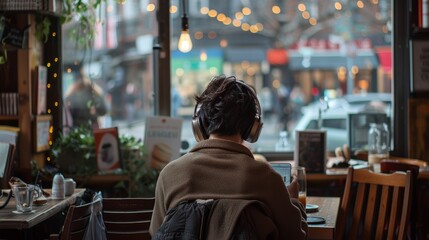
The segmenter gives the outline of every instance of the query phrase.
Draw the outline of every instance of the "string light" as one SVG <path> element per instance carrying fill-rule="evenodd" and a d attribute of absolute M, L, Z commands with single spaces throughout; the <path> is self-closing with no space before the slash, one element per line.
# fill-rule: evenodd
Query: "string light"
<path fill-rule="evenodd" d="M 150 12 L 154 11 L 156 7 L 155 4 L 151 3 L 147 5 L 146 9 L 149 13 Z"/>
<path fill-rule="evenodd" d="M 275 14 L 280 14 L 281 10 L 279 6 L 275 5 L 273 6 L 272 7 L 272 12 Z"/>
<path fill-rule="evenodd" d="M 200 58 L 201 61 L 203 62 L 207 61 L 207 53 L 205 51 L 201 51 Z"/>

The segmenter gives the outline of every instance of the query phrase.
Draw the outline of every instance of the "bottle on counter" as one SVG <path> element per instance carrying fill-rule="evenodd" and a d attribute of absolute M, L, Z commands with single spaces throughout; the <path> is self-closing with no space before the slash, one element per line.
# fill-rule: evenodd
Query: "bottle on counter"
<path fill-rule="evenodd" d="M 65 183 L 63 175 L 61 173 L 57 173 L 54 177 L 52 187 L 52 199 L 64 199 L 65 197 Z"/>
<path fill-rule="evenodd" d="M 389 158 L 390 142 L 389 130 L 386 123 L 371 123 L 368 134 L 368 163 L 371 165 L 375 164 L 379 164 L 381 160 Z"/>

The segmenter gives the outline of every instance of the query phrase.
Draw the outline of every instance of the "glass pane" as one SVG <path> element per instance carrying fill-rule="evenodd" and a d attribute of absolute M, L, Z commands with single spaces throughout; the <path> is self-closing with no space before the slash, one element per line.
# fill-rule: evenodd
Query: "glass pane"
<path fill-rule="evenodd" d="M 318 129 L 319 116 L 323 119 L 321 128 L 328 132 L 328 149 L 332 150 L 348 142 L 347 120 L 348 114 L 368 111 L 385 112 L 390 115 L 392 82 L 391 17 L 391 4 L 389 0 L 378 0 L 358 1 L 354 0 L 328 1 L 305 0 L 301 1 L 250 1 L 248 6 L 241 1 L 211 1 L 201 6 L 199 15 L 195 15 L 195 8 L 189 19 L 189 30 L 193 46 L 191 52 L 183 53 L 177 49 L 177 43 L 181 30 L 181 18 L 184 9 L 178 4 L 178 8 L 181 13 L 172 18 L 172 84 L 181 97 L 180 107 L 175 112 L 185 119 L 183 129 L 183 138 L 193 144 L 195 143 L 190 125 L 194 104 L 193 97 L 195 93 L 200 93 L 212 76 L 219 74 L 234 75 L 252 85 L 256 88 L 263 111 L 264 126 L 258 142 L 251 145 L 253 150 L 259 152 L 273 152 L 280 133 L 287 130 L 291 152 L 294 148 L 294 130 Z"/>
<path fill-rule="evenodd" d="M 391 0 L 325 0 L 251 1 L 223 0 L 216 1 L 200 0 L 186 1 L 186 9 L 189 20 L 189 32 L 193 47 L 191 51 L 186 53 L 180 52 L 177 47 L 182 27 L 183 1 L 170 0 L 171 62 L 171 116 L 183 118 L 183 153 L 195 144 L 190 122 L 194 109 L 194 95 L 201 92 L 212 77 L 219 74 L 234 75 L 255 87 L 262 107 L 264 126 L 258 142 L 250 145 L 253 150 L 262 153 L 275 151 L 280 132 L 287 131 L 290 147 L 276 151 L 293 151 L 294 130 L 317 129 L 320 121 L 328 133 L 329 150 L 348 142 L 347 114 L 367 111 L 384 112 L 391 117 L 392 61 Z M 152 44 L 157 35 L 156 2 L 148 0 L 131 0 L 123 1 L 109 0 L 93 12 L 96 33 L 87 48 L 81 46 L 89 36 L 76 20 L 63 26 L 63 57 L 64 67 L 63 92 L 65 98 L 78 88 L 76 84 L 80 68 L 93 89 L 92 93 L 80 95 L 76 101 L 83 107 L 70 112 L 84 118 L 85 124 L 89 118 L 103 127 L 118 126 L 121 133 L 131 134 L 139 138 L 144 136 L 145 117 L 154 114 Z M 105 113 L 93 118 L 94 107 L 97 102 L 106 104 Z M 93 99 L 98 91 L 101 97 L 100 101 Z M 74 121 L 75 125 L 79 123 L 79 119 Z"/>
<path fill-rule="evenodd" d="M 89 39 L 88 29 L 80 27 L 83 21 L 76 17 L 73 21 L 63 25 L 63 57 L 64 67 L 63 90 L 64 105 L 70 110 L 72 120 L 64 123 L 74 125 L 87 124 L 90 119 L 92 125 L 97 124 L 101 127 L 119 126 L 119 134 L 127 134 L 142 139 L 144 135 L 145 117 L 153 115 L 154 110 L 153 85 L 153 59 L 152 49 L 154 38 L 157 34 L 156 7 L 154 1 L 142 0 L 122 1 L 108 0 L 99 7 L 90 11 L 95 25 L 93 40 Z M 89 46 L 79 44 L 86 40 L 89 41 Z M 99 107 L 94 107 L 97 98 Z M 83 2 L 89 4 L 95 1 Z"/>

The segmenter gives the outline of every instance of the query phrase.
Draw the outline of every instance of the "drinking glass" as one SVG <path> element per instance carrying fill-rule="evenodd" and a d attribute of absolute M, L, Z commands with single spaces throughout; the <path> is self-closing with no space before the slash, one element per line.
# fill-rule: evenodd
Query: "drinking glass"
<path fill-rule="evenodd" d="M 13 186 L 13 188 L 12 188 L 16 203 L 16 211 L 22 213 L 31 212 L 32 208 L 33 202 L 34 193 L 35 189 L 33 185 L 28 185 L 26 186 Z"/>
<path fill-rule="evenodd" d="M 296 179 L 297 182 L 299 186 L 298 199 L 305 208 L 306 204 L 307 187 L 305 167 L 299 166 L 294 166 L 293 168 L 292 166 L 292 170 L 291 174 L 294 179 Z"/>

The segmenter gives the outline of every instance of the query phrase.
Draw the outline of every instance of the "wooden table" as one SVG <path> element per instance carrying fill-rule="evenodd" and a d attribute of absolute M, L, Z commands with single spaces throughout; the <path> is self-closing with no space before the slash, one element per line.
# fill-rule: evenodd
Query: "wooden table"
<path fill-rule="evenodd" d="M 11 211 L 16 210 L 15 201 L 13 197 L 6 207 L 0 210 L 0 229 L 7 229 L 24 230 L 24 234 L 25 238 L 31 238 L 31 234 L 27 233 L 32 228 L 38 224 L 50 218 L 59 213 L 69 206 L 75 202 L 76 198 L 84 193 L 85 189 L 79 188 L 75 190 L 74 194 L 70 196 L 66 196 L 66 198 L 61 200 L 53 200 L 49 198 L 46 204 L 40 206 L 34 205 L 33 206 L 34 213 L 30 214 L 16 214 Z M 46 192 L 51 192 L 50 190 L 46 190 Z M 3 196 L 2 200 L 6 197 Z"/>
<path fill-rule="evenodd" d="M 307 213 L 307 217 L 311 216 L 315 216 L 324 218 L 326 222 L 323 224 L 308 224 L 308 239 L 334 239 L 335 227 L 340 204 L 340 197 L 307 197 L 307 204 L 314 204 L 319 206 L 319 211 L 312 213 Z"/>

